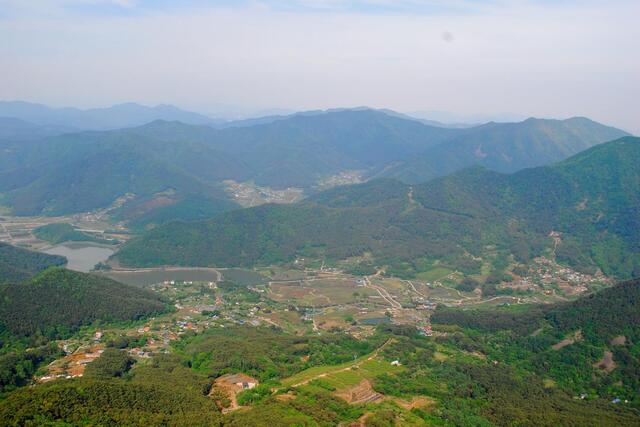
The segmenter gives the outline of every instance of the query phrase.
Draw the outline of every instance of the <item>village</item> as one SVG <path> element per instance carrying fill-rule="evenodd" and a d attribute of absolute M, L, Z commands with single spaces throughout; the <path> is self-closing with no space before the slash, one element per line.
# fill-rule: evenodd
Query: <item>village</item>
<path fill-rule="evenodd" d="M 318 189 L 323 190 L 338 186 L 347 185 L 359 184 L 365 181 L 364 176 L 364 171 L 352 170 L 348 170 L 339 173 L 319 180 L 317 185 Z"/>
<path fill-rule="evenodd" d="M 565 266 L 559 264 L 549 257 L 541 256 L 534 259 L 529 267 L 526 275 L 514 277 L 514 281 L 503 284 L 501 288 L 525 292 L 532 294 L 540 293 L 546 297 L 555 297 L 561 299 L 575 297 L 590 291 L 595 291 L 603 287 L 613 284 L 613 281 L 602 274 L 599 270 L 594 274 L 590 274 L 582 273 Z"/>
<path fill-rule="evenodd" d="M 255 271 L 240 283 L 234 282 L 219 274 L 217 280 L 163 280 L 147 286 L 171 302 L 172 312 L 129 326 L 98 327 L 86 328 L 72 338 L 58 342 L 65 356 L 51 363 L 37 381 L 47 381 L 57 378 L 70 378 L 82 376 L 86 365 L 96 359 L 108 346 L 124 349 L 133 357 L 143 362 L 156 354 L 171 352 L 173 344 L 186 334 L 197 334 L 211 328 L 225 328 L 233 325 L 272 326 L 294 334 L 321 334 L 325 332 L 340 332 L 363 338 L 371 334 L 380 323 L 413 324 L 423 336 L 434 335 L 429 318 L 438 306 L 462 306 L 505 305 L 561 301 L 608 284 L 607 279 L 599 275 L 587 275 L 559 265 L 548 258 L 540 257 L 533 262 L 525 276 L 514 276 L 514 281 L 500 284 L 503 294 L 487 298 L 478 290 L 471 292 L 462 292 L 454 287 L 457 273 L 451 273 L 432 281 L 398 279 L 378 273 L 368 276 L 352 276 L 335 267 L 312 267 L 301 262 L 293 264 L 288 268 L 274 266 Z"/>
<path fill-rule="evenodd" d="M 304 191 L 299 188 L 290 187 L 285 189 L 275 189 L 268 187 L 261 187 L 251 183 L 240 183 L 233 180 L 226 180 L 222 182 L 225 186 L 225 190 L 233 199 L 237 203 L 243 207 L 251 207 L 267 203 L 294 203 L 301 200 L 304 196 Z"/>

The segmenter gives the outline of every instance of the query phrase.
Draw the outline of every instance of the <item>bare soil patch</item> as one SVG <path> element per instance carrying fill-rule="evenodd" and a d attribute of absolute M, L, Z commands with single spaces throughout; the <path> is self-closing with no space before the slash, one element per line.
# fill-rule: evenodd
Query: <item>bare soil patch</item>
<path fill-rule="evenodd" d="M 366 403 L 370 403 L 382 400 L 384 396 L 378 392 L 374 391 L 369 381 L 365 379 L 355 386 L 337 392 L 336 395 L 351 404 Z"/>
<path fill-rule="evenodd" d="M 398 404 L 398 405 L 407 410 L 410 410 L 418 408 L 423 409 L 427 409 L 432 407 L 436 404 L 435 400 L 425 396 L 415 396 L 411 400 L 407 400 L 399 398 L 388 398 Z"/>
<path fill-rule="evenodd" d="M 237 401 L 237 394 L 245 390 L 250 389 L 258 385 L 258 380 L 244 374 L 226 374 L 216 379 L 209 393 L 209 397 L 215 400 L 217 405 L 222 411 L 224 413 L 236 410 L 240 408 Z"/>
<path fill-rule="evenodd" d="M 602 359 L 593 366 L 597 367 L 599 369 L 603 370 L 604 372 L 609 373 L 615 369 L 617 365 L 616 364 L 613 358 L 613 353 L 610 351 L 605 351 Z"/>
<path fill-rule="evenodd" d="M 553 351 L 554 350 L 559 350 L 565 347 L 583 339 L 582 334 L 580 330 L 579 330 L 574 333 L 573 337 L 568 337 L 557 343 L 552 346 Z"/>
<path fill-rule="evenodd" d="M 610 344 L 613 346 L 616 346 L 625 345 L 626 341 L 626 337 L 622 335 L 615 337 L 611 340 Z"/>
<path fill-rule="evenodd" d="M 102 352 L 103 346 L 99 345 L 94 346 L 77 351 L 53 362 L 48 367 L 48 371 L 46 375 L 40 379 L 41 382 L 48 381 L 57 378 L 72 377 L 74 378 L 83 376 L 86 365 L 98 358 Z"/>

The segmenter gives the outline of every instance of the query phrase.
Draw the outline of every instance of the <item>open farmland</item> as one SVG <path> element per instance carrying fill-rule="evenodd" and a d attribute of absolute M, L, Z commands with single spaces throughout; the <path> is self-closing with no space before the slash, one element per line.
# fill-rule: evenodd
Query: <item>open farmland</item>
<path fill-rule="evenodd" d="M 357 279 L 342 278 L 338 279 L 313 279 L 283 283 L 273 282 L 271 283 L 269 296 L 276 301 L 281 302 L 291 302 L 299 305 L 317 307 L 354 303 L 358 301 L 361 297 L 367 297 L 376 293 L 371 290 L 365 288 L 355 280 Z"/>

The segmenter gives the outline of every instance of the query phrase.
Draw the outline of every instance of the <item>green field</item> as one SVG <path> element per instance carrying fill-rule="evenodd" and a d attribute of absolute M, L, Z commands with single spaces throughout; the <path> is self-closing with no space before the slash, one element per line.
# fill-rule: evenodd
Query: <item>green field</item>
<path fill-rule="evenodd" d="M 406 369 L 402 366 L 394 366 L 377 355 L 378 353 L 386 344 L 372 353 L 368 354 L 349 362 L 331 366 L 319 366 L 310 368 L 282 380 L 281 382 L 284 387 L 290 387 L 305 384 L 315 379 L 318 379 L 326 382 L 338 389 L 356 385 L 364 379 L 371 379 L 383 373 L 400 372 Z"/>
<path fill-rule="evenodd" d="M 401 366 L 394 366 L 386 361 L 378 359 L 373 359 L 371 360 L 367 360 L 355 368 L 330 374 L 325 377 L 321 378 L 324 381 L 339 390 L 359 384 L 364 379 L 370 380 L 384 373 L 396 373 L 405 370 L 405 368 Z"/>
<path fill-rule="evenodd" d="M 442 279 L 454 271 L 445 267 L 437 267 L 430 270 L 423 272 L 418 273 L 416 276 L 418 279 L 426 281 L 430 281 L 430 282 Z"/>

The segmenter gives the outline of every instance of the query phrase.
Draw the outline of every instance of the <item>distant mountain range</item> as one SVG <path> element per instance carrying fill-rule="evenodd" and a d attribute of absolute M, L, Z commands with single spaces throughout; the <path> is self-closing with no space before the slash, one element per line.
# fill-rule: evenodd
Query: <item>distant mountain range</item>
<path fill-rule="evenodd" d="M 488 122 L 517 122 L 525 120 L 528 117 L 521 114 L 505 112 L 498 113 L 463 114 L 446 111 L 411 111 L 407 113 L 410 116 L 425 120 L 429 120 L 451 124 L 456 124 L 468 127 Z"/>
<path fill-rule="evenodd" d="M 20 119 L 12 117 L 0 117 L 0 141 L 11 141 L 18 142 L 26 140 L 34 140 L 70 132 L 77 131 L 73 128 L 53 124 L 51 125 L 39 125 Z"/>
<path fill-rule="evenodd" d="M 482 165 L 497 171 L 509 172 L 558 161 L 592 146 L 624 136 L 625 132 L 582 118 L 561 121 L 531 119 L 518 123 L 492 123 L 471 128 L 450 128 L 428 125 L 416 119 L 385 110 L 357 109 L 306 112 L 287 116 L 276 116 L 229 124 L 216 124 L 206 118 L 170 107 L 144 107 L 126 104 L 110 108 L 83 111 L 72 109 L 55 110 L 23 103 L 0 103 L 0 116 L 10 110 L 24 113 L 22 118 L 0 120 L 0 204 L 10 207 L 18 215 L 74 213 L 105 207 L 128 192 L 136 195 L 136 203 L 147 202 L 154 207 L 153 199 L 171 194 L 172 204 L 197 195 L 208 212 L 217 212 L 236 206 L 224 190 L 222 180 L 251 181 L 260 186 L 277 188 L 300 187 L 309 195 L 318 191 L 320 181 L 346 171 L 358 171 L 364 179 L 391 177 L 410 183 L 421 182 L 475 165 Z M 110 127 L 153 120 L 143 125 L 124 129 L 62 133 L 69 129 L 45 124 L 50 116 L 72 117 L 66 122 L 69 126 Z M 212 202 L 224 204 L 224 208 L 212 208 Z M 163 113 L 165 119 L 152 120 Z"/>
<path fill-rule="evenodd" d="M 561 241 L 555 252 L 558 260 L 582 269 L 601 268 L 606 274 L 627 277 L 640 274 L 640 138 L 628 137 L 596 146 L 557 164 L 525 170 L 509 175 L 475 167 L 419 185 L 408 185 L 395 180 L 375 180 L 362 185 L 339 187 L 319 194 L 301 203 L 292 205 L 267 205 L 225 213 L 209 221 L 189 223 L 175 222 L 158 228 L 124 246 L 116 256 L 122 264 L 136 266 L 169 265 L 212 266 L 245 266 L 291 261 L 296 255 L 340 259 L 371 252 L 379 265 L 403 261 L 411 263 L 421 260 L 455 259 L 454 264 L 461 265 L 469 255 L 481 256 L 487 246 L 496 247 L 514 255 L 520 262 L 527 262 L 553 245 L 549 236 L 552 231 L 559 233 Z"/>
<path fill-rule="evenodd" d="M 597 144 L 625 136 L 625 132 L 582 118 L 576 118 L 562 121 L 531 119 L 518 123 L 491 123 L 473 128 L 455 129 L 426 125 L 412 118 L 379 110 L 353 109 L 299 114 L 257 125 L 216 131 L 203 127 L 195 128 L 172 123 L 156 122 L 132 131 L 149 137 L 173 141 L 184 140 L 208 142 L 220 150 L 242 159 L 249 169 L 249 177 L 261 185 L 283 187 L 292 185 L 305 188 L 312 187 L 320 178 L 349 169 L 360 169 L 368 177 L 381 176 L 396 177 L 408 182 L 420 182 L 477 164 L 504 172 L 511 172 L 524 168 L 542 165 L 557 161 Z"/>
<path fill-rule="evenodd" d="M 170 105 L 161 105 L 150 107 L 134 103 L 125 103 L 103 108 L 96 108 L 83 110 L 76 108 L 52 108 L 39 104 L 20 101 L 0 101 L 0 117 L 15 118 L 37 125 L 55 126 L 78 130 L 103 130 L 139 126 L 155 120 L 174 120 L 189 124 L 215 124 L 221 122 L 200 114 L 183 110 Z"/>
<path fill-rule="evenodd" d="M 627 134 L 617 129 L 607 127 L 582 117 L 577 117 L 566 120 L 530 119 L 516 123 L 490 123 L 472 128 L 434 147 L 429 148 L 419 155 L 385 171 L 384 175 L 394 177 L 407 182 L 421 182 L 435 177 L 442 176 L 473 165 L 481 165 L 496 171 L 508 173 L 531 167 L 546 165 L 568 157 L 599 143 L 618 138 Z"/>

